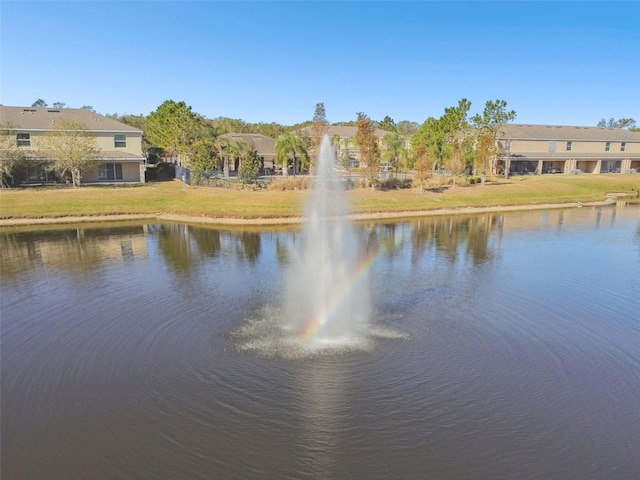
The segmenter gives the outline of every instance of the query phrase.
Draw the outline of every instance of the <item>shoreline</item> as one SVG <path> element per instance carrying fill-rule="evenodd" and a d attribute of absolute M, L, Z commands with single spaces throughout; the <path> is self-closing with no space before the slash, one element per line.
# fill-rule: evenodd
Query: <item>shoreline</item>
<path fill-rule="evenodd" d="M 76 224 L 81 223 L 116 222 L 120 221 L 147 220 L 166 221 L 183 223 L 228 226 L 293 225 L 305 222 L 303 217 L 259 218 L 235 218 L 196 216 L 177 214 L 123 214 L 84 216 L 73 216 L 30 218 L 20 218 L 0 219 L 0 227 Z M 468 215 L 480 213 L 494 213 L 518 211 L 551 209 L 574 208 L 615 204 L 619 198 L 632 198 L 632 194 L 620 193 L 608 194 L 606 200 L 585 203 L 577 202 L 554 204 L 529 204 L 506 206 L 472 207 L 464 207 L 449 209 L 436 209 L 416 211 L 386 212 L 362 213 L 349 214 L 345 218 L 356 221 L 395 219 L 452 215 Z"/>

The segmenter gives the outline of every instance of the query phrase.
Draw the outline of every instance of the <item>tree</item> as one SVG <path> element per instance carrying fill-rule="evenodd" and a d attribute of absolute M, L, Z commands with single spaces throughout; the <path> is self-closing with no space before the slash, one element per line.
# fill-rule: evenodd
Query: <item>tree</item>
<path fill-rule="evenodd" d="M 6 188 L 15 184 L 14 176 L 19 169 L 25 165 L 26 157 L 26 152 L 18 147 L 15 132 L 10 124 L 0 125 L 0 188 Z"/>
<path fill-rule="evenodd" d="M 403 136 L 410 137 L 414 135 L 417 130 L 419 125 L 415 122 L 410 121 L 404 120 L 397 123 L 397 132 Z"/>
<path fill-rule="evenodd" d="M 378 139 L 375 134 L 375 126 L 368 116 L 361 112 L 358 112 L 357 115 L 355 141 L 360 153 L 360 160 L 362 164 L 366 165 L 367 174 L 371 182 L 372 189 L 374 185 L 374 180 L 377 176 L 379 168 L 380 158 L 378 147 Z"/>
<path fill-rule="evenodd" d="M 407 151 L 405 145 L 405 139 L 396 132 L 385 134 L 382 140 L 383 146 L 383 159 L 390 164 L 395 174 L 397 175 L 400 160 L 406 155 Z"/>
<path fill-rule="evenodd" d="M 621 118 L 617 120 L 610 118 L 607 122 L 603 117 L 597 124 L 598 127 L 609 128 L 621 128 L 631 130 L 635 130 L 636 124 L 635 120 L 631 118 Z"/>
<path fill-rule="evenodd" d="M 217 165 L 217 158 L 215 153 L 214 142 L 208 139 L 203 138 L 195 141 L 189 159 L 189 163 L 191 170 L 192 180 L 194 184 L 199 184 L 202 177 L 202 173 L 215 170 Z"/>
<path fill-rule="evenodd" d="M 288 161 L 291 157 L 293 164 L 293 169 L 294 177 L 298 169 L 298 157 L 300 160 L 300 168 L 304 168 L 304 166 L 309 159 L 306 142 L 299 136 L 291 133 L 286 133 L 276 138 L 275 149 L 276 153 L 275 160 L 275 164 L 282 164 L 283 175 L 288 175 Z"/>
<path fill-rule="evenodd" d="M 382 121 L 378 122 L 378 128 L 379 128 L 386 131 L 393 132 L 397 132 L 397 127 L 394 121 L 391 117 L 387 115 Z"/>
<path fill-rule="evenodd" d="M 318 156 L 322 136 L 328 132 L 329 125 L 326 119 L 326 113 L 324 103 L 321 102 L 316 104 L 311 129 L 311 143 L 310 154 L 313 160 Z"/>
<path fill-rule="evenodd" d="M 429 174 L 429 160 L 426 146 L 423 140 L 421 139 L 414 145 L 414 157 L 415 161 L 414 168 L 415 172 L 414 177 L 414 182 L 418 181 L 420 194 L 424 192 L 424 186 Z"/>
<path fill-rule="evenodd" d="M 54 102 L 53 104 L 53 108 L 65 108 L 66 104 L 63 102 Z"/>
<path fill-rule="evenodd" d="M 199 118 L 185 102 L 176 102 L 172 100 L 167 100 L 147 117 L 144 134 L 151 145 L 161 148 L 170 159 L 178 158 L 178 163 L 182 163 L 185 156 L 196 139 L 200 125 Z"/>
<path fill-rule="evenodd" d="M 484 185 L 487 172 L 496 173 L 497 153 L 496 140 L 501 128 L 507 123 L 513 121 L 516 116 L 515 110 L 506 111 L 507 103 L 506 101 L 498 99 L 494 101 L 487 101 L 482 115 L 478 114 L 474 115 L 471 119 L 477 131 L 477 142 L 476 149 L 477 153 L 476 164 L 476 170 L 480 172 L 482 179 Z"/>
<path fill-rule="evenodd" d="M 412 140 L 412 149 L 416 152 L 420 151 L 420 147 L 424 149 L 424 156 L 429 162 L 428 168 L 433 172 L 439 168 L 443 168 L 446 160 L 449 158 L 452 152 L 451 147 L 447 141 L 443 130 L 441 120 L 430 117 L 417 129 Z"/>
<path fill-rule="evenodd" d="M 244 183 L 254 183 L 258 177 L 262 163 L 260 156 L 254 147 L 244 144 L 248 146 L 241 151 L 241 162 L 238 175 L 241 182 Z"/>
<path fill-rule="evenodd" d="M 488 132 L 479 131 L 477 135 L 476 144 L 476 149 L 475 168 L 476 172 L 480 174 L 482 183 L 484 186 L 486 179 L 486 173 L 493 170 L 495 163 L 495 159 L 498 152 L 494 136 Z"/>
<path fill-rule="evenodd" d="M 453 107 L 445 108 L 445 113 L 439 120 L 445 138 L 452 148 L 451 154 L 445 163 L 445 167 L 449 169 L 453 177 L 453 187 L 456 187 L 456 177 L 462 170 L 464 166 L 462 146 L 465 137 L 469 127 L 467 115 L 472 103 L 465 98 L 459 100 L 458 107 Z"/>
<path fill-rule="evenodd" d="M 52 169 L 58 172 L 62 178 L 67 173 L 71 174 L 73 187 L 79 186 L 84 173 L 96 168 L 96 160 L 100 152 L 96 138 L 88 129 L 86 125 L 80 122 L 59 119 L 54 122 L 54 129 L 48 133 L 42 140 L 41 145 L 52 162 Z"/>
<path fill-rule="evenodd" d="M 32 104 L 32 107 L 36 107 L 41 108 L 47 107 L 48 105 L 43 99 L 39 98 Z"/>
<path fill-rule="evenodd" d="M 96 111 L 93 106 L 87 105 L 85 105 L 80 108 L 83 109 L 90 111 L 94 113 L 96 113 Z"/>

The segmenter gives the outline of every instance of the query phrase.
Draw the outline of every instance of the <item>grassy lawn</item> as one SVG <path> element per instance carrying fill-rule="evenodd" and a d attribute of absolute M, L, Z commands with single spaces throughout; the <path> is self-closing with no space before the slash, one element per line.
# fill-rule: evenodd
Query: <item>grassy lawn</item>
<path fill-rule="evenodd" d="M 85 215 L 138 214 L 179 214 L 214 217 L 255 218 L 268 218 L 300 216 L 303 211 L 303 204 L 308 192 L 303 190 L 265 190 L 257 191 L 199 187 L 183 188 L 182 183 L 176 180 L 132 186 L 85 186 L 74 189 L 66 186 L 38 187 L 0 190 L 0 218 L 35 218 Z M 607 192 L 634 193 L 640 191 L 640 175 L 584 175 L 576 176 L 556 175 L 513 177 L 509 179 L 494 179 L 486 184 L 431 190 L 421 193 L 416 189 L 382 191 L 367 189 L 355 189 L 347 192 L 355 213 L 418 211 L 450 208 L 498 206 L 597 201 L 604 200 Z"/>

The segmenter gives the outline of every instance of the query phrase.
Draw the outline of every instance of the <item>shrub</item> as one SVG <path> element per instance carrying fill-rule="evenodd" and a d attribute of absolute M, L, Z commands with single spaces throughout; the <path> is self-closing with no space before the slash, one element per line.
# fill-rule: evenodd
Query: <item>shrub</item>
<path fill-rule="evenodd" d="M 412 181 L 407 179 L 401 180 L 395 177 L 385 179 L 380 182 L 379 187 L 382 190 L 388 190 L 399 189 L 410 188 L 412 184 Z"/>
<path fill-rule="evenodd" d="M 311 184 L 311 180 L 307 177 L 297 177 L 295 178 L 289 178 L 280 180 L 276 180 L 268 184 L 268 189 L 277 191 L 294 190 L 301 190 L 308 189 Z"/>
<path fill-rule="evenodd" d="M 471 185 L 478 183 L 481 183 L 481 177 L 477 176 L 467 176 L 466 178 L 466 182 Z"/>
<path fill-rule="evenodd" d="M 156 172 L 156 176 L 155 180 L 160 181 L 170 180 L 175 178 L 175 165 L 170 163 L 160 162 L 155 166 Z"/>

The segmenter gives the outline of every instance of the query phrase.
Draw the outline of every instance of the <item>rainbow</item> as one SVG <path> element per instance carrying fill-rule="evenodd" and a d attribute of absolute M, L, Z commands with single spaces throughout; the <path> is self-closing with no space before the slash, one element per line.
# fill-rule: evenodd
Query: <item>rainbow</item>
<path fill-rule="evenodd" d="M 346 278 L 332 290 L 332 293 L 325 303 L 323 307 L 310 319 L 302 330 L 302 339 L 308 341 L 315 337 L 318 332 L 326 323 L 332 314 L 341 306 L 342 306 L 349 297 L 354 287 L 370 268 L 378 256 L 380 250 L 376 248 L 373 252 L 368 253 Z"/>

